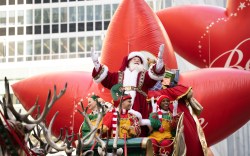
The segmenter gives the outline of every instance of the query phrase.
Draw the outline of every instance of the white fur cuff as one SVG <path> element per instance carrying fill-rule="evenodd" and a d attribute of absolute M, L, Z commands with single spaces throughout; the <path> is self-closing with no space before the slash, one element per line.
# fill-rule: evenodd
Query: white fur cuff
<path fill-rule="evenodd" d="M 108 73 L 108 67 L 104 65 L 103 64 L 102 69 L 98 74 L 96 77 L 97 77 L 97 78 L 93 80 L 97 83 L 100 83 L 102 81 L 107 77 Z"/>
<path fill-rule="evenodd" d="M 164 73 L 159 75 L 160 74 L 155 73 L 154 69 L 153 71 L 153 66 L 150 66 L 150 67 L 148 71 L 149 77 L 154 80 L 158 81 L 163 79 L 164 77 Z"/>

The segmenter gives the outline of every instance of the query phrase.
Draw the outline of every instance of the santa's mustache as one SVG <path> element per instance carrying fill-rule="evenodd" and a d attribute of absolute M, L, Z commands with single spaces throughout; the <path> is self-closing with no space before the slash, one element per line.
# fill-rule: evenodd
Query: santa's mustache
<path fill-rule="evenodd" d="M 143 64 L 139 64 L 132 62 L 130 62 L 129 64 L 129 68 L 132 72 L 134 70 L 139 71 L 139 72 L 144 70 L 144 68 Z"/>

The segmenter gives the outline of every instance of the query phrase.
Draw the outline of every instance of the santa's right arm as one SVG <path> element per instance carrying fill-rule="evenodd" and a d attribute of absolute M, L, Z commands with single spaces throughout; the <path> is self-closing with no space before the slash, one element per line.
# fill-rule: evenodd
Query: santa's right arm
<path fill-rule="evenodd" d="M 118 82 L 118 72 L 111 73 L 106 65 L 103 65 L 99 63 L 98 59 L 98 55 L 92 49 L 92 53 L 91 56 L 94 66 L 92 73 L 92 76 L 94 80 L 96 83 L 100 83 L 106 88 L 111 89 L 113 85 L 117 84 Z"/>

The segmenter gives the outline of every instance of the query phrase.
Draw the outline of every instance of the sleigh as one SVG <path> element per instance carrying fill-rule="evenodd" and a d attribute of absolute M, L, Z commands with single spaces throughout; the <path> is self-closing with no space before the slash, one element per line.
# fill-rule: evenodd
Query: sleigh
<path fill-rule="evenodd" d="M 121 148 L 124 150 L 123 151 L 122 155 L 137 156 L 153 156 L 153 145 L 149 137 L 138 137 L 136 138 L 132 138 L 126 139 L 126 141 L 123 139 L 117 139 L 116 145 L 117 143 L 117 149 Z M 179 120 L 177 127 L 176 134 L 171 145 L 167 145 L 169 146 L 173 146 L 174 147 L 172 155 L 173 156 L 185 155 L 186 153 L 186 147 L 183 132 L 183 114 L 181 114 Z M 98 152 L 98 147 L 99 147 L 103 146 L 99 143 L 92 142 L 92 143 L 88 145 L 83 147 L 82 152 L 86 151 L 91 149 L 93 151 L 93 155 L 97 156 L 101 155 Z M 115 141 L 114 139 L 110 139 L 106 140 L 107 139 L 102 139 L 106 144 L 107 149 L 106 153 L 113 153 L 114 151 L 114 145 Z"/>

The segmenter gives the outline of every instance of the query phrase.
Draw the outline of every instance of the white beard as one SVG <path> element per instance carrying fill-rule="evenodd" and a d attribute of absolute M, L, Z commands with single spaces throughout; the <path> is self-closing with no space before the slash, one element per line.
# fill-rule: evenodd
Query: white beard
<path fill-rule="evenodd" d="M 144 71 L 145 70 L 143 64 L 137 65 L 139 64 L 133 64 L 135 63 L 131 62 L 130 61 L 129 66 L 130 71 L 134 71 L 135 70 L 139 72 Z"/>

